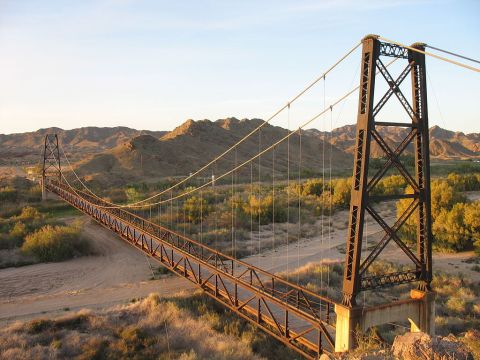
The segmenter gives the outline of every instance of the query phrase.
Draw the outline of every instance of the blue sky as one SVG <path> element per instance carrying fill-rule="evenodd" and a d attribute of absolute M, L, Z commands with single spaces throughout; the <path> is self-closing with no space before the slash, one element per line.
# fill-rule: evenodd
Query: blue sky
<path fill-rule="evenodd" d="M 409 44 L 418 41 L 480 58 L 480 1 L 412 1 L 386 0 L 360 1 L 154 1 L 128 0 L 68 1 L 0 0 L 0 133 L 24 132 L 52 126 L 68 129 L 83 126 L 127 126 L 141 129 L 170 130 L 187 119 L 215 119 L 233 116 L 240 118 L 266 118 L 340 57 L 366 34 L 374 33 Z M 479 74 L 428 58 L 430 124 L 466 132 L 480 132 Z M 322 110 L 323 106 L 358 84 L 359 51 L 353 56 L 290 110 L 290 127 L 295 127 Z M 322 129 L 354 123 L 357 99 L 355 94 L 341 107 L 311 125 Z M 395 103 L 382 113 L 383 119 L 399 120 L 404 115 Z M 287 126 L 287 114 L 282 114 L 273 124 Z"/>

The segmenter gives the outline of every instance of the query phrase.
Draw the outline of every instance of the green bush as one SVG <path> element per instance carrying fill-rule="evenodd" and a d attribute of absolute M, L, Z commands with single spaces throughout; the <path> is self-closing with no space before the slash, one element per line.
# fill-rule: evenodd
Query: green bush
<path fill-rule="evenodd" d="M 41 261 L 59 261 L 90 253 L 91 249 L 89 242 L 81 236 L 79 228 L 71 226 L 56 226 L 46 225 L 33 233 L 26 236 L 23 246 L 21 251 L 28 255 L 32 255 Z"/>
<path fill-rule="evenodd" d="M 287 219 L 285 208 L 280 204 L 279 205 L 277 201 L 274 208 L 273 203 L 273 198 L 270 194 L 264 197 L 259 197 L 252 195 L 248 197 L 247 202 L 243 204 L 242 208 L 244 213 L 249 216 L 253 216 L 254 219 L 259 219 L 260 224 L 262 225 L 271 223 L 274 218 L 277 223 L 285 222 Z"/>
<path fill-rule="evenodd" d="M 452 186 L 458 191 L 476 191 L 480 190 L 480 174 L 470 174 L 460 175 L 456 173 L 450 173 L 447 178 L 447 182 Z"/>
<path fill-rule="evenodd" d="M 437 249 L 444 250 L 454 250 L 458 251 L 470 249 L 474 246 L 480 254 L 480 213 L 480 201 L 469 203 L 465 197 L 460 191 L 466 188 L 470 189 L 475 186 L 475 182 L 468 175 L 462 176 L 454 174 L 450 174 L 447 181 L 443 180 L 433 180 L 431 186 L 431 199 L 432 227 L 434 238 L 434 244 Z M 408 241 L 414 241 L 417 221 L 417 216 L 410 216 L 401 230 L 402 236 Z M 397 217 L 401 216 L 411 203 L 412 199 L 404 199 L 397 202 Z M 410 194 L 414 191 L 408 185 L 404 192 Z"/>
<path fill-rule="evenodd" d="M 205 199 L 198 197 L 194 196 L 187 199 L 183 206 L 185 214 L 187 219 L 186 220 L 198 224 L 203 218 L 203 216 L 207 216 L 210 210 L 210 206 L 208 206 Z"/>
<path fill-rule="evenodd" d="M 20 214 L 16 217 L 17 219 L 28 220 L 32 221 L 33 220 L 39 220 L 43 217 L 42 216 L 39 211 L 35 208 L 31 206 L 27 206 L 23 208 Z"/>
<path fill-rule="evenodd" d="M 456 203 L 450 210 L 442 209 L 434 221 L 433 225 L 433 229 L 437 242 L 441 243 L 450 248 L 457 250 L 463 250 L 471 248 L 472 244 L 479 245 L 478 240 L 474 243 L 475 240 L 480 238 L 480 203 L 479 201 L 471 203 Z"/>
<path fill-rule="evenodd" d="M 7 186 L 0 189 L 0 201 L 5 202 L 12 202 L 17 200 L 18 195 L 18 191 L 11 187 L 12 186 Z"/>
<path fill-rule="evenodd" d="M 380 180 L 373 190 L 374 193 L 378 195 L 384 195 L 403 194 L 407 185 L 407 184 L 403 176 L 399 175 L 391 175 Z"/>

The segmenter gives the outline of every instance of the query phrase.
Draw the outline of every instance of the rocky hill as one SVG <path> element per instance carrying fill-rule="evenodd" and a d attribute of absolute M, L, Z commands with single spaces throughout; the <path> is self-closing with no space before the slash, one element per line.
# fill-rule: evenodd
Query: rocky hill
<path fill-rule="evenodd" d="M 78 164 L 77 172 L 89 178 L 102 180 L 105 176 L 132 181 L 148 178 L 149 180 L 169 176 L 183 176 L 199 168 L 237 142 L 263 122 L 259 119 L 245 120 L 230 118 L 215 121 L 205 120 L 197 121 L 189 120 L 175 129 L 159 138 L 149 135 L 140 135 L 109 150 L 96 155 Z M 283 143 L 275 149 L 275 172 L 280 176 L 286 173 L 288 165 L 286 154 L 290 153 L 290 168 L 292 174 L 300 171 L 314 172 L 322 167 L 322 154 L 323 143 L 318 137 L 306 135 L 295 134 L 290 139 L 290 144 Z M 266 124 L 260 131 L 249 138 L 202 174 L 200 176 L 209 177 L 213 174 L 220 174 L 244 162 L 263 149 L 289 134 L 286 129 Z M 250 176 L 250 171 L 262 177 L 271 176 L 273 165 L 273 153 L 269 151 L 237 173 L 237 176 Z M 331 151 L 336 168 L 349 168 L 352 162 L 351 155 L 333 146 L 325 146 L 327 160 Z M 300 142 L 302 154 L 299 164 Z"/>
<path fill-rule="evenodd" d="M 205 120 L 188 120 L 170 132 L 139 130 L 123 127 L 106 128 L 90 127 L 67 130 L 57 128 L 41 129 L 35 132 L 6 135 L 0 135 L 0 164 L 36 163 L 39 159 L 45 134 L 54 132 L 58 134 L 64 149 L 75 164 L 79 173 L 91 179 L 116 179 L 120 182 L 143 180 L 147 177 L 152 180 L 168 176 L 183 176 L 197 169 L 238 141 L 262 123 L 261 119 L 242 120 L 228 118 L 215 121 Z M 320 173 L 323 166 L 323 149 L 327 152 L 325 156 L 327 165 L 331 155 L 334 169 L 346 169 L 352 167 L 352 157 L 355 140 L 355 125 L 347 125 L 326 133 L 313 129 L 303 131 L 301 136 L 302 154 L 300 163 L 300 137 L 297 133 L 291 137 L 289 146 L 285 142 L 275 150 L 275 172 L 283 175 L 287 168 L 287 153 L 290 148 L 290 168 L 292 173 L 302 172 L 316 174 Z M 434 125 L 430 130 L 430 141 L 431 157 L 439 159 L 480 159 L 480 133 L 467 134 L 446 130 Z M 266 124 L 259 133 L 255 134 L 201 176 L 211 177 L 212 173 L 219 174 L 246 160 L 283 137 L 288 133 L 286 129 Z M 255 161 L 252 167 L 246 166 L 238 175 L 249 175 L 251 170 L 266 176 L 272 173 L 272 152 L 268 152 Z M 408 130 L 388 127 L 382 127 L 378 129 L 392 147 L 402 141 Z M 372 156 L 377 157 L 385 156 L 377 143 L 372 143 Z M 404 153 L 413 153 L 411 145 Z"/>
<path fill-rule="evenodd" d="M 480 133 L 476 133 L 466 134 L 462 132 L 455 132 L 443 129 L 438 126 L 433 126 L 430 130 L 430 152 L 432 158 L 443 159 L 459 159 L 480 158 Z M 310 134 L 329 141 L 340 149 L 352 154 L 355 145 L 356 125 L 347 125 L 342 127 L 335 129 L 330 133 L 321 132 L 317 130 L 309 130 Z M 398 144 L 407 136 L 409 129 L 402 129 L 390 127 L 378 127 L 380 133 L 392 147 L 396 144 Z M 376 142 L 372 142 L 371 152 L 374 157 L 380 157 L 384 156 L 383 151 Z M 410 146 L 406 149 L 405 153 L 412 153 L 414 147 Z"/>
<path fill-rule="evenodd" d="M 65 150 L 72 154 L 73 159 L 79 159 L 88 154 L 98 153 L 112 148 L 127 141 L 133 137 L 143 134 L 148 134 L 157 137 L 161 136 L 167 132 L 159 131 L 138 130 L 125 127 L 84 127 L 70 130 L 65 130 L 58 128 L 50 128 L 40 129 L 34 132 L 19 133 L 6 135 L 0 133 L 0 164 L 20 161 L 25 163 L 36 162 L 40 156 L 42 150 L 45 135 L 49 133 L 57 133 Z"/>

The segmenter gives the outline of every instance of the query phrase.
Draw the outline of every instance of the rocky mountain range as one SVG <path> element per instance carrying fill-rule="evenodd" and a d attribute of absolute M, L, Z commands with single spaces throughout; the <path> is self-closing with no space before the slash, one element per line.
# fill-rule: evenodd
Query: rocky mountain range
<path fill-rule="evenodd" d="M 430 154 L 433 159 L 459 159 L 480 158 L 480 133 L 474 133 L 468 134 L 446 130 L 438 126 L 434 126 L 430 128 Z M 356 125 L 347 125 L 336 129 L 329 133 L 321 132 L 315 129 L 309 130 L 310 134 L 327 140 L 339 148 L 349 153 L 353 153 L 355 143 Z M 377 129 L 384 139 L 391 145 L 398 144 L 405 138 L 410 130 L 406 128 L 380 127 Z M 372 157 L 380 157 L 384 156 L 383 150 L 373 140 L 371 150 Z M 412 146 L 407 148 L 405 153 L 412 153 Z"/>
<path fill-rule="evenodd" d="M 54 132 L 58 134 L 63 148 L 81 175 L 91 179 L 117 178 L 122 182 L 149 178 L 153 179 L 168 176 L 183 176 L 200 167 L 223 152 L 253 130 L 263 122 L 259 119 L 243 120 L 228 118 L 215 121 L 205 120 L 188 120 L 170 132 L 139 130 L 123 127 L 106 128 L 92 127 L 64 130 L 57 128 L 41 129 L 35 132 L 6 135 L 0 135 L 0 164 L 9 165 L 23 163 L 35 163 L 39 159 L 45 134 Z M 274 155 L 272 151 L 267 152 L 251 163 L 243 167 L 238 174 L 246 176 L 253 172 L 260 174 L 284 173 L 289 166 L 291 173 L 307 173 L 318 174 L 333 159 L 332 167 L 336 169 L 347 169 L 352 167 L 352 157 L 355 140 L 355 125 L 347 125 L 326 133 L 311 129 L 292 135 L 289 142 L 284 142 L 276 148 Z M 432 159 L 480 159 L 480 133 L 467 134 L 446 130 L 434 125 L 430 130 L 430 149 Z M 266 123 L 259 132 L 251 136 L 234 150 L 207 170 L 203 176 L 211 177 L 212 173 L 220 173 L 242 163 L 263 149 L 289 134 L 286 129 Z M 382 126 L 379 130 L 383 137 L 393 146 L 403 140 L 409 130 Z M 379 157 L 384 155 L 378 145 L 372 143 L 372 156 Z M 412 152 L 412 148 L 407 148 L 406 153 Z"/>

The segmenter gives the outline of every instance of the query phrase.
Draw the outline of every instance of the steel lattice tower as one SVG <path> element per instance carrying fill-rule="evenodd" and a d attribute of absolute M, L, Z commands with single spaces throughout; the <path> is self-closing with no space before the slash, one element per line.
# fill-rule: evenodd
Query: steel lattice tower
<path fill-rule="evenodd" d="M 43 157 L 42 178 L 42 199 L 46 199 L 46 189 L 45 189 L 47 178 L 54 177 L 60 182 L 62 176 L 61 167 L 58 138 L 57 134 L 46 134 L 44 141 Z"/>
<path fill-rule="evenodd" d="M 418 281 L 418 290 L 429 291 L 432 278 L 432 250 L 430 186 L 429 133 L 428 122 L 425 54 L 393 44 L 380 41 L 377 36 L 369 35 L 363 39 L 359 101 L 357 121 L 353 177 L 343 288 L 343 305 L 349 307 L 356 306 L 356 297 L 361 291 Z M 394 241 L 415 265 L 413 270 L 369 276 L 366 271 L 390 241 Z M 413 190 L 413 194 L 374 196 L 372 190 L 392 167 L 398 171 Z M 379 202 L 394 199 L 408 199 L 412 202 L 391 227 L 386 221 L 372 206 L 373 202 Z M 384 236 L 364 258 L 361 263 L 361 256 L 365 216 L 365 212 L 371 215 L 385 232 Z M 397 97 L 411 120 L 407 123 L 375 121 L 376 115 L 393 96 Z M 417 247 L 415 254 L 402 240 L 397 233 L 404 223 L 413 216 L 417 217 L 416 239 Z M 408 134 L 395 149 L 391 147 L 376 128 L 381 127 L 408 128 Z M 385 154 L 386 161 L 381 168 L 373 174 L 369 174 L 369 162 L 372 139 L 376 142 Z M 386 56 L 406 60 L 407 65 L 396 79 L 392 77 L 383 61 Z M 413 144 L 415 156 L 414 176 L 410 173 L 400 157 L 409 144 Z M 386 80 L 389 88 L 376 104 L 374 103 L 375 83 L 377 72 Z M 410 73 L 412 92 L 412 103 L 411 105 L 399 87 Z M 417 43 L 410 47 L 424 51 L 424 44 Z"/>

